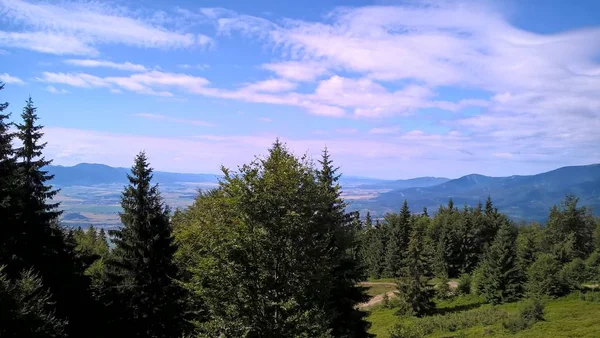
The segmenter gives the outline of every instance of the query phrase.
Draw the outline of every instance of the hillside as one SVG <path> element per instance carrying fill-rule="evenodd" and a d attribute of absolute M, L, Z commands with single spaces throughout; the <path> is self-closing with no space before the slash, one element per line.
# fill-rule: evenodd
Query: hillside
<path fill-rule="evenodd" d="M 475 174 L 468 175 L 433 186 L 398 189 L 384 193 L 368 201 L 357 201 L 352 204 L 352 208 L 362 210 L 366 209 L 371 210 L 376 214 L 382 215 L 386 212 L 398 210 L 403 200 L 407 200 L 412 210 L 419 211 L 424 207 L 434 210 L 438 208 L 440 204 L 446 204 L 451 197 L 456 205 L 461 206 L 465 204 L 474 205 L 490 196 L 499 210 L 518 220 L 544 220 L 551 206 L 560 202 L 566 194 L 576 194 L 580 199 L 581 205 L 591 206 L 596 214 L 600 213 L 600 164 L 565 167 L 540 174 L 524 176 L 492 177 Z"/>
<path fill-rule="evenodd" d="M 88 186 L 112 184 L 127 184 L 127 175 L 131 169 L 127 168 L 112 167 L 102 164 L 80 163 L 74 166 L 49 166 L 45 169 L 55 176 L 52 183 L 58 186 Z M 218 175 L 212 174 L 199 174 L 175 173 L 156 171 L 154 173 L 154 179 L 156 183 L 165 184 L 169 184 L 189 182 L 217 182 Z"/>
<path fill-rule="evenodd" d="M 343 175 L 340 181 L 346 198 L 350 203 L 349 210 L 358 210 L 365 214 L 367 210 L 377 216 L 381 216 L 387 212 L 397 211 L 404 199 L 408 200 L 411 209 L 417 212 L 426 207 L 433 211 L 452 198 L 456 206 L 473 205 L 491 196 L 496 206 L 515 220 L 534 220 L 543 221 L 547 216 L 549 208 L 563 199 L 566 194 L 576 194 L 581 199 L 581 204 L 592 207 L 598 215 L 600 211 L 600 164 L 565 167 L 537 175 L 498 177 L 471 174 L 455 179 L 439 177 L 424 177 L 402 180 L 387 180 Z M 46 169 L 56 177 L 51 182 L 62 189 L 63 205 L 67 212 L 80 211 L 97 213 L 101 205 L 102 215 L 106 212 L 114 215 L 117 211 L 122 186 L 127 183 L 128 168 L 121 168 L 98 164 L 82 163 L 71 167 L 61 166 L 50 166 Z M 215 187 L 220 176 L 216 174 L 198 174 L 176 173 L 155 171 L 153 181 L 160 184 L 169 203 L 177 208 L 189 205 L 195 196 L 197 188 Z M 77 219 L 69 220 L 74 223 Z"/>

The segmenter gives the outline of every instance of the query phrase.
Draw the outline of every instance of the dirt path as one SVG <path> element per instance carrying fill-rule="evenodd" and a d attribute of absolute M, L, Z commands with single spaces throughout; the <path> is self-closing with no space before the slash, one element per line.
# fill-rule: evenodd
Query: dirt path
<path fill-rule="evenodd" d="M 383 302 L 384 294 L 380 294 L 373 297 L 367 302 L 358 304 L 358 308 L 368 308 Z M 387 282 L 363 282 L 359 285 L 366 286 L 374 286 L 378 285 L 391 286 L 395 286 L 395 283 Z M 449 281 L 448 284 L 451 289 L 457 289 L 457 281 Z M 386 293 L 389 298 L 392 298 L 396 296 L 394 291 L 390 291 Z"/>
<path fill-rule="evenodd" d="M 381 294 L 373 297 L 367 302 L 359 304 L 358 303 L 358 308 L 366 308 L 371 307 L 380 303 L 383 302 L 383 294 Z M 394 291 L 390 291 L 386 293 L 390 299 L 391 298 L 395 297 L 395 293 Z"/>

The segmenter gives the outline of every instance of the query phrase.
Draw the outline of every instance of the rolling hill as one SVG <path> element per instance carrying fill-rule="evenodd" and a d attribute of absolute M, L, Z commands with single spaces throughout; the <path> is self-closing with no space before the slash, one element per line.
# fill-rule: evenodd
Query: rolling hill
<path fill-rule="evenodd" d="M 499 210 L 516 220 L 544 220 L 551 206 L 560 202 L 568 194 L 575 194 L 580 198 L 581 204 L 592 207 L 595 212 L 600 215 L 600 164 L 566 167 L 535 175 L 522 176 L 492 177 L 476 174 L 471 174 L 455 179 L 436 177 L 422 177 L 405 180 L 387 180 L 343 175 L 340 181 L 349 204 L 349 210 L 358 210 L 364 213 L 368 210 L 375 216 L 382 216 L 387 212 L 398 211 L 405 198 L 413 211 L 420 212 L 424 206 L 433 211 L 452 198 L 456 206 L 474 205 L 490 196 Z M 45 169 L 55 176 L 51 183 L 61 188 L 62 206 L 67 213 L 74 213 L 69 221 L 74 223 L 78 221 L 87 222 L 86 218 L 97 219 L 101 225 L 107 217 L 113 217 L 119 209 L 118 205 L 122 188 L 127 182 L 128 168 L 118 168 L 100 164 L 82 163 L 71 167 L 61 166 L 49 166 Z M 156 171 L 154 175 L 154 182 L 159 183 L 168 203 L 176 207 L 183 207 L 190 204 L 196 195 L 198 188 L 208 188 L 216 185 L 220 176 L 216 174 L 195 174 L 175 173 Z M 76 212 L 83 212 L 81 216 Z"/>
<path fill-rule="evenodd" d="M 351 209 L 364 210 L 371 210 L 374 214 L 382 215 L 386 212 L 399 210 L 402 202 L 406 199 L 412 210 L 419 211 L 424 207 L 435 210 L 442 204 L 446 204 L 450 198 L 459 206 L 465 204 L 474 205 L 490 196 L 499 210 L 507 214 L 515 220 L 544 220 L 547 216 L 549 208 L 553 205 L 560 203 L 567 193 L 579 196 L 581 205 L 591 206 L 596 214 L 600 214 L 600 164 L 565 167 L 541 174 L 524 176 L 492 177 L 475 174 L 468 175 L 433 186 L 398 189 L 384 193 L 370 200 L 354 202 Z"/>
<path fill-rule="evenodd" d="M 112 167 L 101 164 L 81 163 L 74 166 L 49 166 L 45 169 L 55 176 L 51 183 L 60 187 L 68 186 L 89 186 L 109 184 L 127 184 L 127 175 L 131 170 L 128 168 Z M 198 174 L 176 173 L 154 171 L 154 182 L 161 184 L 170 184 L 188 182 L 216 182 L 219 176 L 214 174 Z"/>

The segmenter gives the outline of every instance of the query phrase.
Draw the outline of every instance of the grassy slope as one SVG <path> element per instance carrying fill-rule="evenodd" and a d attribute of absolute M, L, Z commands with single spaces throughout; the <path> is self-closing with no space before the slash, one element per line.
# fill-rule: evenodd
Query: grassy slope
<path fill-rule="evenodd" d="M 531 328 L 513 335 L 505 331 L 500 324 L 485 327 L 480 326 L 454 332 L 436 332 L 428 337 L 455 337 L 460 333 L 464 333 L 466 337 L 482 337 L 486 336 L 499 337 L 600 337 L 600 303 L 585 302 L 578 299 L 576 294 L 571 296 L 547 302 L 545 321 L 537 323 Z M 395 309 L 374 308 L 368 318 L 372 323 L 371 332 L 380 337 L 389 337 L 389 331 L 400 319 L 395 316 Z M 479 306 L 480 299 L 469 297 L 459 297 L 450 302 L 443 302 L 437 305 L 449 311 L 457 309 L 474 307 Z M 503 304 L 499 307 L 510 313 L 515 312 L 520 304 Z"/>

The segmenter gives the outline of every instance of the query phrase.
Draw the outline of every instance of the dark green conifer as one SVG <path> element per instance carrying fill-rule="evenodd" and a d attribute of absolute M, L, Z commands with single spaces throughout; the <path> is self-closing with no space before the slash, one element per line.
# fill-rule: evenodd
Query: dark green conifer
<path fill-rule="evenodd" d="M 399 214 L 388 214 L 385 218 L 388 229 L 388 243 L 386 247 L 386 266 L 384 274 L 387 277 L 398 277 L 403 268 L 403 264 L 408 244 L 411 229 L 412 217 L 406 199 Z"/>
<path fill-rule="evenodd" d="M 14 133 L 10 129 L 13 124 L 7 121 L 11 115 L 4 112 L 9 105 L 6 101 L 5 103 L 0 103 L 0 220 L 2 220 L 0 227 L 0 265 L 10 263 L 14 250 L 14 239 L 15 233 L 18 229 L 15 224 L 15 211 L 14 207 L 16 176 L 16 164 L 14 156 L 14 151 L 12 143 L 14 137 Z M 4 84 L 0 82 L 0 91 L 4 88 Z"/>
<path fill-rule="evenodd" d="M 186 323 L 183 316 L 184 312 L 182 304 L 183 291 L 174 279 L 178 277 L 178 271 L 173 260 L 176 249 L 171 232 L 171 226 L 169 220 L 169 210 L 162 200 L 157 185 L 152 185 L 152 171 L 146 156 L 143 152 L 136 156 L 134 164 L 128 177 L 130 183 L 123 192 L 121 203 L 123 211 L 120 215 L 123 227 L 112 232 L 116 246 L 107 262 L 105 274 L 106 284 L 110 291 L 111 309 L 116 317 L 113 322 L 120 335 L 134 337 L 179 337 L 186 332 Z"/>
<path fill-rule="evenodd" d="M 413 227 L 411 232 L 405 259 L 404 260 L 404 266 L 397 283 L 399 297 L 408 307 L 414 316 L 423 316 L 431 313 L 435 307 L 433 300 L 435 290 L 429 286 L 427 276 L 431 275 L 424 252 L 424 230 L 420 223 L 416 223 Z"/>
<path fill-rule="evenodd" d="M 480 292 L 487 302 L 493 304 L 497 304 L 515 301 L 523 294 L 524 273 L 519 268 L 516 245 L 517 233 L 516 228 L 509 222 L 505 222 L 501 227 L 495 239 L 486 252 L 484 261 L 480 265 L 481 270 L 478 275 L 480 279 L 477 284 L 480 289 Z"/>
<path fill-rule="evenodd" d="M 359 286 L 358 283 L 366 278 L 366 272 L 359 259 L 357 236 L 359 231 L 352 226 L 352 217 L 345 212 L 346 204 L 341 196 L 341 188 L 338 183 L 339 177 L 327 150 L 325 149 L 319 162 L 321 166 L 316 178 L 321 188 L 321 197 L 323 201 L 323 210 L 322 219 L 325 227 L 329 229 L 331 240 L 328 250 L 329 259 L 332 278 L 331 286 L 327 306 L 331 332 L 332 337 L 373 337 L 367 331 L 371 324 L 365 320 L 367 313 L 355 308 L 358 304 L 366 302 L 369 298 L 364 287 Z M 371 217 L 367 212 L 367 223 L 371 224 Z"/>

